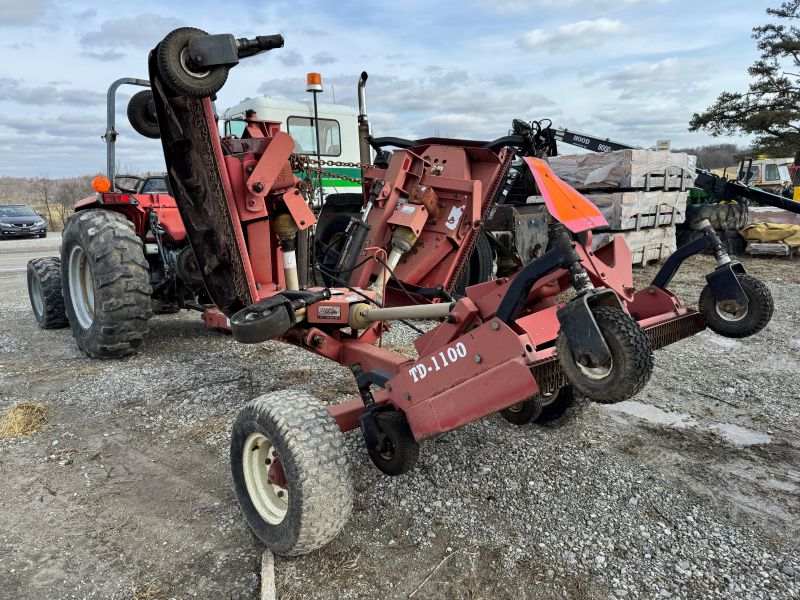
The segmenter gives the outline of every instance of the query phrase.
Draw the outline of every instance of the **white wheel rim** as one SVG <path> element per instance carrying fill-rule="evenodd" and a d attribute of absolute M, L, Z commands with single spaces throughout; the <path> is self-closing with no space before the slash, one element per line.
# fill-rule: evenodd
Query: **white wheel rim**
<path fill-rule="evenodd" d="M 739 311 L 733 313 L 723 309 L 721 303 L 717 302 L 715 305 L 715 309 L 718 316 L 722 319 L 729 322 L 736 322 L 742 320 L 747 314 L 748 310 L 747 305 Z"/>
<path fill-rule="evenodd" d="M 33 279 L 31 291 L 31 295 L 34 307 L 36 314 L 40 316 L 44 313 L 41 283 L 38 276 L 34 276 Z"/>
<path fill-rule="evenodd" d="M 609 376 L 613 369 L 613 359 L 610 359 L 608 366 L 588 367 L 577 363 L 578 366 L 582 373 L 587 377 L 594 380 L 601 380 Z"/>
<path fill-rule="evenodd" d="M 181 52 L 180 58 L 180 62 L 183 69 L 188 75 L 194 78 L 198 79 L 202 79 L 206 77 L 210 74 L 210 70 L 202 71 L 195 71 L 190 68 L 188 64 L 188 47 L 184 47 Z"/>
<path fill-rule="evenodd" d="M 267 437 L 260 433 L 252 433 L 245 442 L 243 453 L 243 468 L 246 488 L 250 499 L 260 516 L 267 522 L 273 525 L 281 523 L 285 518 L 288 511 L 288 490 L 284 487 L 271 482 L 269 474 L 271 466 L 278 457 L 272 444 Z"/>
<path fill-rule="evenodd" d="M 72 248 L 69 257 L 69 288 L 72 305 L 79 324 L 84 329 L 90 328 L 93 322 L 95 310 L 95 292 L 92 269 L 87 256 L 81 247 L 77 245 Z"/>

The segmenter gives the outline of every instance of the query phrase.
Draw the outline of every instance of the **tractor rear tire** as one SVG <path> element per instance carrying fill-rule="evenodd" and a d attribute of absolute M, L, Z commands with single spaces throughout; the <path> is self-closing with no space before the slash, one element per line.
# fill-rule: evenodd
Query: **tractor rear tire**
<path fill-rule="evenodd" d="M 556 344 L 558 358 L 567 379 L 579 394 L 601 404 L 616 403 L 630 398 L 643 389 L 650 377 L 653 367 L 653 350 L 648 336 L 633 318 L 619 308 L 599 307 L 592 310 L 601 333 L 609 348 L 611 355 L 611 362 L 608 366 L 593 368 L 585 367 L 576 361 L 563 332 L 559 332 Z"/>
<path fill-rule="evenodd" d="M 330 542 L 346 524 L 352 511 L 353 489 L 343 434 L 323 403 L 305 392 L 294 390 L 282 390 L 253 399 L 239 413 L 233 427 L 230 452 L 231 467 L 236 494 L 244 516 L 253 533 L 274 553 L 286 556 L 306 554 Z"/>
<path fill-rule="evenodd" d="M 27 285 L 33 313 L 39 326 L 44 329 L 53 329 L 67 327 L 69 324 L 66 316 L 62 291 L 60 258 L 56 257 L 34 259 L 28 262 L 27 269 Z"/>
<path fill-rule="evenodd" d="M 128 119 L 131 125 L 136 132 L 145 137 L 153 139 L 160 139 L 160 132 L 154 109 L 150 105 L 153 101 L 153 94 L 151 90 L 143 90 L 135 94 L 130 100 L 127 107 L 127 113 Z"/>
<path fill-rule="evenodd" d="M 169 88 L 176 94 L 199 98 L 211 97 L 223 87 L 228 75 L 229 67 L 224 65 L 219 65 L 204 69 L 193 64 L 188 52 L 188 44 L 192 39 L 209 34 L 205 31 L 190 27 L 184 27 L 171 31 L 158 45 L 156 51 L 156 62 L 159 73 Z"/>
<path fill-rule="evenodd" d="M 149 281 L 149 267 L 143 253 L 142 242 L 134 232 L 132 223 L 121 214 L 102 209 L 79 211 L 69 219 L 62 236 L 61 255 L 61 274 L 65 311 L 78 346 L 87 355 L 94 358 L 119 358 L 135 353 L 143 342 L 148 330 L 148 321 L 153 314 Z"/>
<path fill-rule="evenodd" d="M 726 312 L 720 308 L 708 286 L 703 287 L 699 301 L 699 309 L 709 328 L 717 334 L 731 338 L 742 338 L 751 336 L 763 329 L 770 322 L 774 309 L 774 303 L 771 293 L 765 284 L 759 280 L 747 274 L 741 274 L 737 277 L 748 299 L 748 305 L 742 314 L 738 315 Z"/>

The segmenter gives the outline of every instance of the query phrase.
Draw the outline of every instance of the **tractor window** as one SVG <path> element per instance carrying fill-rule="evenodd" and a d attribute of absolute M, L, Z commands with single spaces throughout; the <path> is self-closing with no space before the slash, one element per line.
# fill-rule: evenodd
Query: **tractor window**
<path fill-rule="evenodd" d="M 316 136 L 313 118 L 292 116 L 287 119 L 288 132 L 295 141 L 295 152 L 302 154 L 316 154 Z M 319 119 L 320 129 L 319 134 L 322 156 L 341 156 L 341 151 L 340 127 L 338 121 L 327 119 Z"/>
<path fill-rule="evenodd" d="M 162 177 L 151 177 L 146 180 L 141 189 L 141 193 L 148 194 L 169 193 L 167 185 L 166 178 Z"/>
<path fill-rule="evenodd" d="M 246 126 L 245 121 L 241 120 L 229 120 L 225 122 L 225 135 L 231 135 L 237 138 L 241 138 Z"/>
<path fill-rule="evenodd" d="M 766 164 L 765 167 L 765 181 L 780 181 L 779 169 L 777 164 Z"/>
<path fill-rule="evenodd" d="M 760 177 L 760 166 L 750 166 L 750 177 L 747 183 L 753 183 L 758 181 Z M 739 181 L 745 181 L 746 172 L 743 168 L 739 173 Z"/>

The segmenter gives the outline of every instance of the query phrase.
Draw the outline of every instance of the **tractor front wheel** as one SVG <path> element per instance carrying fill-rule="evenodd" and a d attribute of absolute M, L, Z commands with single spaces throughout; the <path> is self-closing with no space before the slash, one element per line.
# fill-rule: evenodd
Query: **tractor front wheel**
<path fill-rule="evenodd" d="M 352 511 L 353 495 L 349 464 L 345 451 L 344 436 L 324 404 L 304 392 L 293 390 L 283 390 L 259 397 L 245 405 L 234 423 L 231 442 L 230 457 L 235 490 L 245 519 L 256 536 L 276 554 L 290 556 L 306 554 L 330 542 L 346 524 Z"/>
<path fill-rule="evenodd" d="M 731 338 L 738 338 L 749 337 L 762 330 L 771 319 L 774 308 L 773 298 L 769 290 L 763 282 L 747 274 L 738 274 L 737 278 L 748 299 L 748 304 L 745 308 L 738 310 L 716 301 L 709 286 L 705 286 L 701 293 L 699 301 L 699 309 L 709 328 L 720 335 Z"/>
<path fill-rule="evenodd" d="M 204 30 L 188 27 L 184 27 L 171 31 L 158 45 L 156 51 L 156 62 L 159 73 L 170 89 L 176 94 L 199 98 L 211 97 L 222 88 L 228 76 L 229 66 L 219 65 L 205 68 L 201 65 L 197 64 L 189 54 L 189 42 L 195 38 L 208 35 Z"/>
<path fill-rule="evenodd" d="M 621 309 L 606 307 L 599 307 L 592 310 L 601 333 L 610 351 L 611 358 L 607 365 L 593 367 L 585 366 L 577 362 L 563 332 L 559 332 L 556 345 L 559 360 L 565 375 L 577 392 L 596 402 L 605 404 L 623 401 L 633 396 L 643 389 L 650 377 L 653 367 L 653 350 L 648 336 L 635 320 Z"/>
<path fill-rule="evenodd" d="M 27 280 L 29 296 L 33 312 L 39 326 L 44 329 L 50 329 L 66 327 L 68 323 L 64 307 L 64 300 L 62 290 L 60 258 L 54 257 L 33 259 L 27 263 Z"/>
<path fill-rule="evenodd" d="M 132 223 L 121 214 L 101 209 L 79 211 L 68 222 L 62 237 L 61 256 L 61 279 L 66 315 L 79 348 L 91 358 L 118 358 L 134 353 L 141 345 L 148 330 L 148 321 L 152 314 L 148 264 L 144 257 L 142 243 L 134 232 Z"/>

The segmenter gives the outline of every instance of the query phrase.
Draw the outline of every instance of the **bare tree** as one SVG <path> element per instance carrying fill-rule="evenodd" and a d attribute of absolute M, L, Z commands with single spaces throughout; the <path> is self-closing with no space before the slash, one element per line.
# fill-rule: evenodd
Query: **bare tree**
<path fill-rule="evenodd" d="M 53 205 L 60 223 L 65 224 L 67 219 L 74 211 L 74 206 L 77 201 L 93 194 L 93 190 L 91 186 L 90 180 L 84 177 L 78 177 L 59 181 L 56 188 Z"/>
<path fill-rule="evenodd" d="M 37 202 L 40 208 L 44 208 L 45 216 L 48 225 L 48 229 L 56 229 L 56 223 L 53 218 L 52 204 L 54 200 L 53 195 L 53 190 L 54 184 L 53 180 L 41 176 L 35 179 L 34 188 Z"/>

